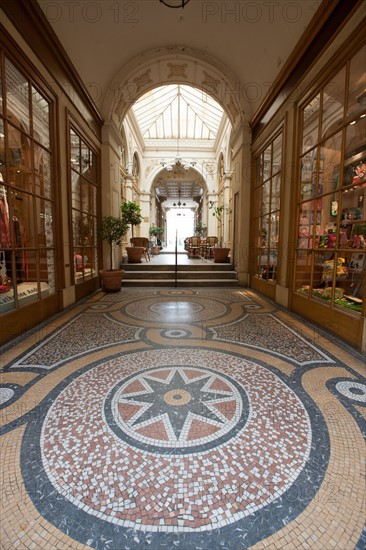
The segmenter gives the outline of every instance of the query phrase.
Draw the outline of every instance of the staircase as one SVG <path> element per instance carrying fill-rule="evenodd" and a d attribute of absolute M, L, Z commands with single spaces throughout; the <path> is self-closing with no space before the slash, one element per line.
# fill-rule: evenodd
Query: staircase
<path fill-rule="evenodd" d="M 161 265 L 145 263 L 137 264 L 123 264 L 124 274 L 122 285 L 130 287 L 164 286 L 173 287 L 195 287 L 200 286 L 228 287 L 239 286 L 236 272 L 231 264 L 216 264 L 212 262 L 197 260 L 197 265 L 177 265 L 177 280 L 176 277 L 176 269 L 175 265 Z"/>

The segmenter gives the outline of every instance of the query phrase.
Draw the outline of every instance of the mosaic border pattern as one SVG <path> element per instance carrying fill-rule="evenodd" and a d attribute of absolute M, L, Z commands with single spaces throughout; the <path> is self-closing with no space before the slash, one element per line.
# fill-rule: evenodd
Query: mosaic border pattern
<path fill-rule="evenodd" d="M 267 506 L 265 511 L 259 510 L 240 520 L 234 525 L 223 525 L 217 530 L 201 533 L 191 533 L 179 532 L 179 528 L 170 533 L 161 533 L 158 528 L 154 533 L 149 528 L 147 533 L 137 531 L 132 527 L 123 527 L 92 518 L 83 510 L 76 510 L 72 504 L 55 490 L 48 478 L 40 468 L 40 453 L 41 429 L 49 408 L 58 394 L 81 374 L 101 364 L 100 360 L 70 376 L 55 388 L 32 414 L 23 438 L 21 454 L 21 462 L 24 482 L 27 490 L 41 514 L 58 528 L 79 541 L 97 549 L 113 548 L 122 541 L 138 544 L 148 544 L 149 548 L 160 549 L 175 547 L 179 549 L 196 548 L 211 549 L 217 547 L 218 535 L 225 541 L 225 549 L 234 550 L 252 545 L 280 529 L 305 509 L 318 490 L 325 472 L 329 458 L 329 443 L 326 436 L 328 430 L 321 414 L 305 391 L 292 385 L 288 378 L 263 362 L 256 360 L 255 362 L 272 372 L 299 395 L 308 410 L 313 437 L 311 453 L 305 467 L 292 487 L 283 495 Z M 299 500 L 299 487 L 302 492 Z M 225 353 L 229 356 L 237 354 Z"/>
<path fill-rule="evenodd" d="M 291 361 L 300 366 L 304 366 L 316 363 L 334 363 L 335 361 L 313 344 L 297 333 L 274 315 L 270 313 L 252 314 L 245 314 L 242 319 L 223 325 L 206 329 L 212 333 L 212 339 L 233 343 L 264 351 Z M 262 331 L 266 329 L 266 334 Z M 264 345 L 267 341 L 269 345 Z M 253 342 L 258 341 L 258 344 Z"/>

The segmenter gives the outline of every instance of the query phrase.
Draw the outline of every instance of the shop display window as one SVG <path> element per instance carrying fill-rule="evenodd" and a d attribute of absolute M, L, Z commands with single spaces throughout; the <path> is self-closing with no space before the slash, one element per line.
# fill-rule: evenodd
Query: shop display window
<path fill-rule="evenodd" d="M 260 153 L 256 159 L 256 180 L 254 183 L 254 211 L 256 215 L 254 222 L 254 239 L 255 245 L 254 258 L 252 270 L 253 275 L 262 279 L 275 282 L 277 274 L 280 215 L 280 202 L 282 159 L 282 132 L 274 137 L 269 145 Z"/>
<path fill-rule="evenodd" d="M 48 296 L 56 292 L 54 220 L 54 186 L 51 168 L 52 162 L 52 153 L 50 136 L 51 112 L 51 102 L 21 70 L 2 53 L 3 81 L 4 85 L 0 91 L 2 109 L 0 119 L 0 233 L 1 239 L 0 262 L 0 313 L 6 313 Z M 5 91 L 3 98 L 1 90 Z"/>
<path fill-rule="evenodd" d="M 70 128 L 70 176 L 72 209 L 71 213 L 72 219 L 73 267 L 75 284 L 79 284 L 98 275 L 97 234 L 97 184 L 96 155 L 74 128 Z"/>
<path fill-rule="evenodd" d="M 365 113 L 366 105 L 365 71 L 366 48 L 365 44 L 350 61 L 349 74 L 348 100 L 347 103 L 347 119 L 352 119 L 359 114 Z"/>
<path fill-rule="evenodd" d="M 300 175 L 295 286 L 297 292 L 335 308 L 339 308 L 360 314 L 365 313 L 364 298 L 366 279 L 366 210 L 364 205 L 366 198 L 366 105 L 362 93 L 366 88 L 365 67 L 360 55 L 356 54 L 337 75 L 330 80 L 319 93 L 303 110 L 303 139 Z M 305 142 L 311 136 L 313 141 L 317 134 L 318 139 L 310 150 Z M 347 81 L 349 82 L 348 105 L 353 107 L 345 113 Z M 362 109 L 354 104 L 356 95 L 358 106 L 363 105 Z M 349 114 L 355 115 L 350 119 Z"/>

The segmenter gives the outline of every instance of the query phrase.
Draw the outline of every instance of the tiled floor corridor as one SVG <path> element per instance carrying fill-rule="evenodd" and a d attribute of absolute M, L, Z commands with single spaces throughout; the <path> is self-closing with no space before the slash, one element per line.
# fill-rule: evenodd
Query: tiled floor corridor
<path fill-rule="evenodd" d="M 264 548 L 286 550 L 365 549 L 365 435 L 366 397 L 365 358 L 246 288 L 123 289 L 117 294 L 98 293 L 2 351 L 0 381 L 1 438 L 1 549 L 13 549 L 190 550 Z"/>

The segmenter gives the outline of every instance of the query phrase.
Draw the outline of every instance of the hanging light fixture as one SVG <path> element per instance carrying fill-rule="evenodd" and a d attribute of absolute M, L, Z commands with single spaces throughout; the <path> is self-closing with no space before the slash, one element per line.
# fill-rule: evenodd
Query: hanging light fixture
<path fill-rule="evenodd" d="M 186 203 L 182 203 L 180 199 L 181 197 L 181 192 L 179 188 L 178 195 L 179 199 L 177 203 L 174 202 L 172 206 L 175 207 L 179 208 L 187 206 L 186 205 Z"/>
<path fill-rule="evenodd" d="M 162 3 L 166 6 L 170 8 L 183 8 L 188 4 L 190 0 L 160 0 L 160 3 Z"/>

